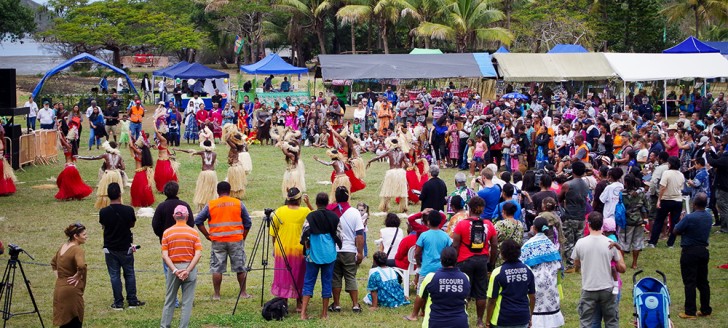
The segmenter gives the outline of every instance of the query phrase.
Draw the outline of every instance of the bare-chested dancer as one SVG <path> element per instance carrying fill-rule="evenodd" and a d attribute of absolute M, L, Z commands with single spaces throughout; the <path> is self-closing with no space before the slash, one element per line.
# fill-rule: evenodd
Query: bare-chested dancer
<path fill-rule="evenodd" d="M 346 173 L 346 166 L 344 162 L 344 156 L 338 150 L 334 149 L 328 149 L 327 154 L 332 161 L 331 162 L 327 162 L 320 160 L 317 156 L 313 156 L 314 160 L 324 165 L 330 166 L 333 168 L 335 177 L 332 183 L 329 199 L 331 203 L 335 203 L 335 191 L 337 187 L 341 186 L 345 186 L 347 190 L 351 190 L 352 185 L 350 180 Z"/>
<path fill-rule="evenodd" d="M 95 203 L 95 208 L 100 209 L 108 206 L 110 203 L 107 192 L 108 185 L 114 182 L 120 184 L 119 185 L 123 194 L 124 183 L 122 177 L 122 173 L 125 169 L 124 162 L 117 147 L 116 142 L 110 142 L 106 141 L 102 145 L 106 152 L 105 154 L 90 157 L 86 156 L 74 156 L 78 159 L 87 160 L 103 160 L 102 169 L 103 172 L 99 180 L 97 188 L 97 199 Z"/>
<path fill-rule="evenodd" d="M 209 201 L 217 198 L 217 176 L 215 170 L 215 166 L 217 154 L 213 151 L 214 147 L 214 143 L 209 139 L 207 139 L 201 143 L 202 151 L 196 151 L 174 148 L 174 150 L 191 154 L 193 156 L 200 156 L 202 160 L 202 169 L 198 176 L 193 201 L 200 211 Z"/>
<path fill-rule="evenodd" d="M 329 123 L 328 128 L 329 132 L 334 137 L 335 143 L 339 145 L 337 149 L 341 151 L 346 157 L 346 161 L 351 165 L 352 170 L 357 179 L 363 180 L 366 176 L 366 171 L 363 159 L 361 157 L 361 142 L 352 136 L 347 125 L 342 129 L 341 133 L 335 132 Z"/>
<path fill-rule="evenodd" d="M 386 141 L 388 149 L 385 153 L 372 159 L 366 165 L 368 169 L 371 163 L 383 158 L 387 158 L 389 162 L 390 168 L 386 173 L 382 183 L 380 194 L 381 200 L 379 210 L 383 212 L 388 212 L 390 199 L 400 197 L 399 212 L 407 212 L 407 192 L 408 188 L 405 168 L 411 165 L 401 148 L 398 138 L 394 137 L 390 137 Z"/>

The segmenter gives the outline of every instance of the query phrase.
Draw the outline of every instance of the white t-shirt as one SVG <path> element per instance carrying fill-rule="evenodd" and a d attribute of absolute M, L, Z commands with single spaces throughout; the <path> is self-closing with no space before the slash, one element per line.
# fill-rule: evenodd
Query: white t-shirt
<path fill-rule="evenodd" d="M 366 117 L 366 108 L 359 108 L 357 107 L 354 111 L 353 117 L 360 120 L 360 123 L 363 123 Z"/>
<path fill-rule="evenodd" d="M 611 274 L 611 260 L 618 261 L 621 259 L 619 250 L 616 247 L 611 249 L 609 247 L 611 240 L 607 237 L 602 235 L 596 236 L 589 235 L 578 240 L 575 245 L 574 249 L 571 256 L 573 260 L 580 260 L 581 266 L 582 290 L 589 291 L 598 291 L 607 289 L 611 289 L 614 285 L 614 281 Z"/>
<path fill-rule="evenodd" d="M 603 214 L 604 219 L 609 218 L 615 219 L 614 218 L 616 206 L 619 201 L 620 192 L 624 189 L 623 184 L 619 182 L 613 182 L 606 187 L 599 197 L 600 201 L 604 203 Z"/>
<path fill-rule="evenodd" d="M 388 259 L 394 259 L 398 251 L 398 247 L 400 243 L 404 236 L 404 232 L 400 228 L 390 227 L 385 227 L 380 230 L 383 248 L 384 253 L 390 252 L 389 253 Z M 391 253 L 389 250 L 392 244 Z M 391 243 L 394 238 L 394 244 Z M 394 236 L 396 232 L 396 237 Z"/>
<path fill-rule="evenodd" d="M 37 103 L 33 102 L 32 103 L 28 101 L 29 102 L 25 102 L 24 107 L 29 107 L 30 109 L 30 113 L 29 111 L 28 117 L 36 117 L 39 110 Z"/>
<path fill-rule="evenodd" d="M 41 124 L 53 124 L 54 122 L 54 114 L 53 109 L 47 108 L 42 108 L 38 113 L 38 117 L 40 121 Z"/>
<path fill-rule="evenodd" d="M 340 218 L 339 227 L 341 232 L 342 246 L 340 250 L 337 245 L 337 252 L 348 253 L 357 253 L 356 242 L 355 244 L 356 235 L 356 231 L 364 230 L 364 226 L 362 221 L 360 212 L 355 207 L 351 207 L 345 211 Z"/>
<path fill-rule="evenodd" d="M 117 92 L 121 92 L 121 89 L 122 91 L 124 85 L 123 80 L 120 76 L 117 80 Z"/>
<path fill-rule="evenodd" d="M 185 114 L 187 114 L 191 113 L 196 114 L 199 109 L 200 109 L 200 105 L 204 104 L 204 101 L 200 98 L 194 98 L 194 97 L 190 99 L 189 100 Z"/>
<path fill-rule="evenodd" d="M 641 149 L 640 149 L 636 156 L 637 163 L 638 162 L 643 162 L 647 160 L 649 154 L 649 150 L 645 148 Z"/>

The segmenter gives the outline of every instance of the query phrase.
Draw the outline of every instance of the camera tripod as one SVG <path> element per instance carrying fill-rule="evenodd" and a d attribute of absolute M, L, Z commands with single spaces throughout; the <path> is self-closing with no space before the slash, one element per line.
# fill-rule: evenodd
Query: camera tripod
<path fill-rule="evenodd" d="M 285 264 L 285 269 L 281 268 L 272 268 L 272 270 L 287 270 L 297 294 L 299 290 L 294 278 L 291 267 L 279 236 L 279 231 L 278 226 L 272 224 L 273 219 L 270 215 L 275 215 L 272 209 L 265 209 L 265 215 L 256 237 L 252 252 L 249 257 L 247 265 L 245 269 L 247 273 L 256 270 L 263 270 L 261 289 L 260 305 L 263 306 L 265 289 L 265 278 L 269 263 L 268 259 L 271 252 L 271 244 L 270 240 L 271 236 L 268 232 L 271 226 L 274 232 L 275 243 Z M 261 268 L 253 268 L 254 261 L 259 250 L 262 250 Z M 240 293 L 238 293 L 237 299 L 232 314 L 234 316 L 240 299 Z"/>
<path fill-rule="evenodd" d="M 11 244 L 9 253 L 10 257 L 0 284 L 0 302 L 2 302 L 2 315 L 4 322 L 2 327 L 6 327 L 8 320 L 15 316 L 36 313 L 41 324 L 41 327 L 44 327 L 43 321 L 31 288 L 30 281 L 28 280 L 23 268 L 22 264 L 18 257 L 19 253 L 23 252 L 24 253 L 33 260 L 35 260 L 32 256 L 17 246 Z M 15 283 L 16 270 L 19 267 L 26 287 L 34 308 L 33 311 L 18 313 L 11 313 L 12 300 Z"/>

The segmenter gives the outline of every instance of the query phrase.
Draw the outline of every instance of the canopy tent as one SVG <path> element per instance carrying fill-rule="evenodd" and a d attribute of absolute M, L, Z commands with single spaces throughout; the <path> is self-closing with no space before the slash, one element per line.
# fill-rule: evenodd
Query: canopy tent
<path fill-rule="evenodd" d="M 164 74 L 168 73 L 166 72 L 172 71 L 179 68 L 188 66 L 190 64 L 186 61 L 181 61 L 177 63 L 167 67 L 157 70 L 153 71 L 152 76 L 157 76 L 170 77 Z"/>
<path fill-rule="evenodd" d="M 224 78 L 229 78 L 229 74 L 227 73 L 215 70 L 198 63 L 192 63 L 192 64 L 174 69 L 167 72 L 169 78 L 192 79 L 201 79 Z"/>
<path fill-rule="evenodd" d="M 272 74 L 276 75 L 281 74 L 301 74 L 309 72 L 307 68 L 296 67 L 284 61 L 279 55 L 273 53 L 253 64 L 239 67 L 241 71 L 251 74 Z"/>
<path fill-rule="evenodd" d="M 436 49 L 418 48 L 413 48 L 413 50 L 408 54 L 443 54 L 443 53 L 440 49 Z"/>
<path fill-rule="evenodd" d="M 550 50 L 546 53 L 552 54 L 567 53 L 588 53 L 588 52 L 583 46 L 576 44 L 557 44 Z"/>
<path fill-rule="evenodd" d="M 677 54 L 694 53 L 717 53 L 721 51 L 708 45 L 704 43 L 698 39 L 692 36 L 690 36 L 680 43 L 670 48 L 663 51 L 663 53 Z"/>
<path fill-rule="evenodd" d="M 504 47 L 506 46 L 501 46 L 494 52 L 497 53 L 510 53 L 510 51 L 506 48 Z"/>
<path fill-rule="evenodd" d="M 655 54 L 633 53 L 603 53 L 609 64 L 624 81 L 648 81 L 693 78 L 707 78 L 728 77 L 728 61 L 718 53 L 688 54 Z"/>
<path fill-rule="evenodd" d="M 44 76 L 39 82 L 33 91 L 33 98 L 37 98 L 38 95 L 47 79 L 73 64 L 79 61 L 89 60 L 106 67 L 116 73 L 125 77 L 128 85 L 131 90 L 134 94 L 138 94 L 130 77 L 122 70 L 104 61 L 99 58 L 87 53 L 82 53 L 60 64 L 47 72 Z"/>
<path fill-rule="evenodd" d="M 460 53 L 458 54 L 424 54 L 420 55 L 400 54 L 344 55 L 319 55 L 323 78 L 327 80 L 346 79 L 352 80 L 371 79 L 423 79 L 456 78 L 462 77 L 469 78 L 496 77 L 495 71 L 491 63 L 483 60 L 487 54 L 479 54 L 480 60 L 476 61 L 475 55 L 468 53 Z"/>
<path fill-rule="evenodd" d="M 722 55 L 727 59 L 728 59 L 728 42 L 727 42 L 706 41 L 704 43 L 714 48 L 719 50 Z"/>
<path fill-rule="evenodd" d="M 546 54 L 522 53 L 496 53 L 492 55 L 497 61 L 500 72 L 505 81 L 518 82 L 557 82 L 570 80 L 575 81 L 602 80 L 616 77 L 616 73 L 610 66 L 603 54 L 599 53 Z"/>
<path fill-rule="evenodd" d="M 492 63 L 492 59 L 490 54 L 486 53 L 472 53 L 473 57 L 478 65 L 480 70 L 484 77 L 494 77 L 498 75 Z"/>

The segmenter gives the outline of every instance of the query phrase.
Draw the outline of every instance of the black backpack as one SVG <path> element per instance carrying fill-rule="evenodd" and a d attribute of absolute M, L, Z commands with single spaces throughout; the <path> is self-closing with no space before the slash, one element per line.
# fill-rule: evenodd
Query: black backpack
<path fill-rule="evenodd" d="M 273 320 L 282 321 L 284 317 L 288 314 L 288 308 L 287 299 L 279 297 L 277 297 L 265 303 L 262 310 L 262 315 L 265 320 L 269 321 Z"/>
<path fill-rule="evenodd" d="M 481 253 L 485 247 L 485 243 L 487 242 L 487 238 L 484 223 L 482 219 L 477 219 L 475 220 L 471 220 L 470 239 L 470 243 L 471 244 L 467 245 L 471 252 L 476 253 Z"/>

